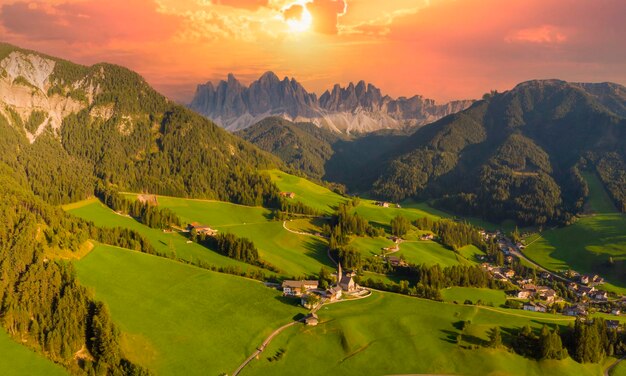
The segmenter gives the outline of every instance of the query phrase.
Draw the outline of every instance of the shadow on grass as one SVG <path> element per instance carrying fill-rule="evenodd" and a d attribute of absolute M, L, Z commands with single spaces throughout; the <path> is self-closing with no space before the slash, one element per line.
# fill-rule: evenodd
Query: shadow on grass
<path fill-rule="evenodd" d="M 314 259 L 325 266 L 335 268 L 334 264 L 328 257 L 327 250 L 327 246 L 326 242 L 319 238 L 309 237 L 304 243 L 304 247 L 306 250 L 305 255 Z"/>
<path fill-rule="evenodd" d="M 280 295 L 282 296 L 276 296 L 275 299 L 284 304 L 295 307 L 299 307 L 301 301 L 299 297 L 290 297 L 284 296 Z"/>

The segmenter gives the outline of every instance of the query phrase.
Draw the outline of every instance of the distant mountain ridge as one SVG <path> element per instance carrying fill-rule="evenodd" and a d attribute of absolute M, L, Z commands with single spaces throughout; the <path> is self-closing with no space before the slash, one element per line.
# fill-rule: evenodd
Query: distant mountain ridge
<path fill-rule="evenodd" d="M 308 93 L 301 84 L 293 78 L 280 80 L 273 72 L 267 72 L 247 87 L 239 82 L 233 74 L 229 74 L 227 80 L 222 80 L 216 85 L 210 82 L 198 86 L 190 108 L 204 115 L 228 130 L 235 131 L 247 128 L 267 117 L 273 116 L 296 122 L 309 122 L 321 127 L 326 127 L 337 132 L 348 133 L 362 133 L 385 129 L 397 129 L 423 125 L 437 120 L 447 115 L 463 110 L 474 102 L 470 100 L 455 101 L 443 104 L 436 104 L 434 100 L 417 95 L 410 98 L 401 97 L 396 99 L 384 94 L 375 86 L 361 81 L 356 84 L 351 83 L 345 88 L 337 84 L 318 98 L 314 93 Z"/>
<path fill-rule="evenodd" d="M 308 123 L 292 123 L 278 118 L 270 118 L 236 134 L 277 156 L 287 164 L 314 178 L 343 184 L 354 193 L 365 193 L 395 201 L 413 198 L 430 200 L 436 205 L 456 213 L 480 216 L 497 222 L 513 218 L 520 224 L 567 223 L 583 211 L 588 189 L 582 173 L 597 173 L 619 210 L 626 212 L 626 87 L 613 83 L 573 83 L 557 80 L 534 80 L 519 84 L 509 91 L 489 94 L 466 110 L 453 114 L 410 132 L 385 130 L 352 137 L 337 135 Z"/>

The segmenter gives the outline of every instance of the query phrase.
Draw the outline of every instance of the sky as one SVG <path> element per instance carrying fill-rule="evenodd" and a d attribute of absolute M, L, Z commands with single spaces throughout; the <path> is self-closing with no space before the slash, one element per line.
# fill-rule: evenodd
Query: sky
<path fill-rule="evenodd" d="M 587 82 L 609 81 L 626 84 L 626 0 L 48 0 L 44 1 L 0 0 L 0 40 L 87 65 L 105 61 L 122 65 L 139 72 L 158 90 L 174 100 L 185 103 L 191 100 L 197 84 L 224 79 L 230 71 L 245 84 L 272 70 L 280 77 L 295 77 L 307 90 L 319 94 L 335 85 L 364 80 L 381 88 L 383 92 L 395 97 L 419 94 L 441 101 L 478 98 L 490 90 L 506 90 L 525 80 L 551 78 Z"/>

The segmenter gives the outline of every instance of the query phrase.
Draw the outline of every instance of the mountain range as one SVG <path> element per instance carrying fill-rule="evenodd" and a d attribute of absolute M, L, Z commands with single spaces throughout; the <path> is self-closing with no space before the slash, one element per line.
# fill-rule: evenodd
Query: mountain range
<path fill-rule="evenodd" d="M 310 93 L 297 81 L 286 77 L 282 80 L 272 72 L 267 72 L 247 87 L 237 80 L 233 74 L 229 74 L 227 80 L 222 80 L 216 85 L 210 82 L 198 86 L 190 108 L 204 115 L 223 127 L 231 131 L 244 129 L 269 116 L 274 116 L 297 122 L 307 122 L 342 133 L 364 133 L 384 129 L 400 129 L 423 125 L 464 109 L 471 105 L 472 101 L 468 100 L 455 101 L 437 105 L 434 100 L 417 95 L 410 98 L 402 97 L 395 99 L 381 93 L 380 89 L 363 81 L 343 87 L 337 84 L 330 90 L 325 91 L 319 98 L 314 93 Z"/>
<path fill-rule="evenodd" d="M 309 123 L 288 124 L 285 120 L 267 120 L 237 134 L 280 157 L 290 166 L 298 168 L 313 177 L 344 184 L 353 192 L 365 193 L 395 201 L 411 198 L 430 201 L 435 205 L 457 213 L 480 216 L 498 222 L 504 219 L 514 219 L 521 224 L 569 223 L 583 208 L 588 189 L 583 173 L 597 173 L 620 210 L 626 210 L 626 87 L 612 83 L 573 83 L 557 80 L 537 80 L 522 83 L 503 93 L 491 93 L 465 110 L 448 116 L 408 134 L 377 132 L 359 137 L 333 137 L 328 132 L 322 133 Z"/>

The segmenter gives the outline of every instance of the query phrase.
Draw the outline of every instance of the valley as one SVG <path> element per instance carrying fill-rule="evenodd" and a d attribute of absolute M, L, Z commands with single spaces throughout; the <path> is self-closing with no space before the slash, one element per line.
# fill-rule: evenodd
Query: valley
<path fill-rule="evenodd" d="M 626 353 L 626 168 L 626 87 L 611 83 L 590 84 L 551 80 L 527 80 L 504 92 L 491 91 L 477 101 L 454 101 L 441 105 L 420 96 L 391 98 L 364 81 L 327 91 L 318 98 L 293 79 L 281 80 L 271 72 L 246 86 L 230 75 L 227 81 L 199 86 L 190 110 L 155 91 L 142 76 L 124 67 L 106 63 L 84 66 L 0 42 L 0 334 L 0 374 L 138 375 L 253 375 L 291 375 L 344 374 L 585 375 L 624 374 L 624 365 L 614 363 Z M 219 121 L 230 133 L 205 117 Z"/>
<path fill-rule="evenodd" d="M 290 375 L 297 369 L 298 374 L 339 371 L 349 374 L 372 372 L 464 373 L 480 375 L 500 370 L 512 375 L 570 374 L 597 375 L 605 365 L 590 364 L 582 366 L 572 360 L 536 362 L 507 351 L 485 348 L 489 332 L 496 324 L 502 328 L 505 342 L 513 341 L 513 334 L 527 323 L 538 329 L 545 325 L 566 327 L 576 319 L 567 316 L 499 308 L 507 299 L 504 291 L 469 287 L 450 287 L 442 290 L 443 303 L 376 290 L 370 298 L 323 306 L 318 312 L 321 323 L 314 327 L 295 325 L 276 336 L 260 356 L 241 371 L 241 375 L 265 374 Z M 80 281 L 95 290 L 96 297 L 105 301 L 122 330 L 122 348 L 130 359 L 141 365 L 167 374 L 183 368 L 187 374 L 199 374 L 208 369 L 215 373 L 232 371 L 272 330 L 307 312 L 295 302 L 258 282 L 208 271 L 149 255 L 100 245 L 76 263 Z M 335 266 L 326 254 L 326 240 L 315 236 L 297 235 L 285 229 L 282 221 L 272 220 L 270 210 L 215 201 L 185 199 L 157 196 L 158 205 L 172 210 L 180 216 L 184 223 L 198 221 L 219 231 L 232 233 L 252 239 L 258 247 L 262 258 L 288 271 L 284 276 L 317 274 L 322 267 L 332 271 Z M 186 234 L 151 229 L 133 219 L 117 214 L 94 199 L 65 208 L 71 213 L 105 226 L 123 226 L 133 228 L 147 236 L 155 246 L 172 251 L 183 261 L 187 257 L 205 260 L 212 265 L 248 268 L 253 266 L 223 256 L 196 243 L 188 243 Z M 477 265 L 484 253 L 471 245 L 454 252 L 433 241 L 416 240 L 424 233 L 414 229 L 399 246 L 401 251 L 390 253 L 412 263 L 446 266 L 459 265 Z M 297 192 L 293 200 L 316 204 L 322 213 L 329 213 L 346 199 L 322 187 L 292 175 L 271 171 L 272 178 L 282 190 Z M 423 205 L 411 205 L 418 208 L 382 207 L 369 200 L 362 200 L 355 210 L 376 225 L 391 231 L 390 221 L 398 215 L 416 219 L 426 217 L 437 220 L 440 213 Z M 354 237 L 349 244 L 367 257 L 380 257 L 383 247 L 393 247 L 393 242 L 383 237 Z M 223 355 L 219 362 L 206 363 L 201 359 L 215 359 L 209 352 L 195 353 L 198 360 L 189 359 L 184 349 L 198 346 L 211 351 L 218 343 L 227 345 L 231 352 Z M 288 229 L 313 234 L 320 232 L 323 221 L 301 218 L 285 222 Z M 235 325 L 249 325 L 238 335 L 222 340 L 219 333 L 231 333 Z M 248 313 L 244 316 L 234 316 L 225 321 L 222 311 Z M 365 272 L 363 277 L 385 281 L 387 276 Z M 314 350 L 326 360 L 320 364 L 308 355 Z M 307 251 L 311 241 L 318 241 L 318 254 Z M 391 366 L 388 358 L 412 360 Z M 176 296 L 180 304 L 171 305 L 170 294 Z M 460 330 L 459 322 L 471 322 L 468 328 Z M 156 329 L 168 321 L 168 331 Z M 238 307 L 244 302 L 251 305 L 249 309 Z M 138 308 L 133 304 L 134 300 L 143 302 Z M 206 332 L 195 332 L 198 325 Z M 125 194 L 134 201 L 137 195 Z M 467 300 L 479 305 L 462 304 Z M 143 315 L 152 315 L 149 321 Z"/>

